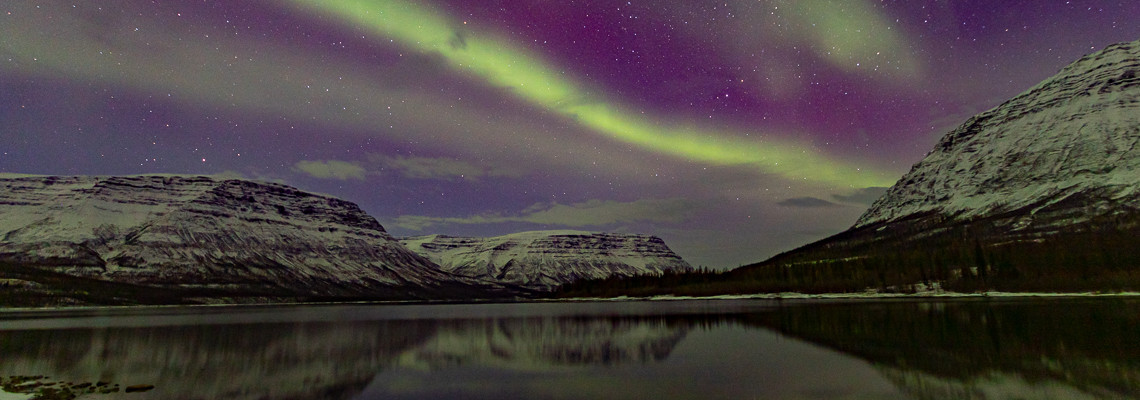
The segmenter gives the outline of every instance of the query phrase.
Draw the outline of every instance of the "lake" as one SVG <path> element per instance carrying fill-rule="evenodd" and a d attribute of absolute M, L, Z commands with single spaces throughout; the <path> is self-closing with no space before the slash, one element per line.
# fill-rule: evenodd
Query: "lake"
<path fill-rule="evenodd" d="M 75 310 L 0 313 L 0 378 L 7 391 L 64 390 L 92 399 L 651 399 L 1107 399 L 1140 398 L 1140 298 L 1000 299 L 973 298 L 948 300 L 730 300 L 432 305 L 381 305 L 363 304 Z M 32 395 L 0 393 L 0 399 L 28 399 Z"/>

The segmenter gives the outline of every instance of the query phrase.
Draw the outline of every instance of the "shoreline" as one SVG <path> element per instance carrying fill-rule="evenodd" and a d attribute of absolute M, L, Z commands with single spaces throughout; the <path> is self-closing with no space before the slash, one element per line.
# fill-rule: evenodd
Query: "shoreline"
<path fill-rule="evenodd" d="M 0 307 L 0 316 L 7 314 L 23 314 L 104 311 L 127 311 L 212 309 L 221 311 L 226 309 L 348 305 L 379 306 L 408 305 L 449 305 L 579 303 L 600 302 L 694 301 L 739 300 L 851 300 L 856 301 L 901 300 L 1014 299 L 1060 299 L 1140 297 L 1140 292 L 988 292 L 966 293 L 939 291 L 912 293 L 884 293 L 870 292 L 848 293 L 826 293 L 812 294 L 793 292 L 705 296 L 684 296 L 664 295 L 637 297 L 623 296 L 608 298 L 587 297 L 548 299 L 513 299 L 424 300 L 350 301 L 254 303 L 180 304 L 158 305 L 109 305 L 46 307 Z"/>
<path fill-rule="evenodd" d="M 972 293 L 948 292 L 939 291 L 937 292 L 900 293 L 872 293 L 868 292 L 852 293 L 826 293 L 812 294 L 793 292 L 729 295 L 703 296 L 683 296 L 665 295 L 642 297 L 630 297 L 624 296 L 613 298 L 571 298 L 554 300 L 587 301 L 669 301 L 692 300 L 867 300 L 900 299 L 930 300 L 939 299 L 975 299 L 998 298 L 1005 299 L 1028 298 L 1094 298 L 1117 297 L 1140 297 L 1140 292 L 999 292 L 995 291 Z"/>

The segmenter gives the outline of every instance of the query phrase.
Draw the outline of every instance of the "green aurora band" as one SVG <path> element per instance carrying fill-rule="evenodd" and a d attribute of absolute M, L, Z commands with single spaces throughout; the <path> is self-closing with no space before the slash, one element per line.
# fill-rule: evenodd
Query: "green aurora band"
<path fill-rule="evenodd" d="M 423 5 L 402 1 L 346 0 L 340 1 L 290 0 L 300 6 L 332 16 L 351 27 L 373 32 L 420 52 L 442 56 L 455 70 L 473 75 L 496 86 L 505 88 L 534 105 L 574 120 L 582 126 L 616 140 L 660 153 L 715 165 L 754 165 L 763 172 L 794 180 L 856 188 L 889 185 L 894 182 L 892 174 L 830 159 L 809 144 L 783 140 L 743 140 L 740 133 L 701 130 L 695 127 L 663 128 L 678 125 L 664 121 L 648 121 L 607 102 L 594 99 L 583 86 L 567 78 L 536 55 L 493 35 L 479 35 L 456 28 L 462 25 L 451 20 L 443 13 Z"/>

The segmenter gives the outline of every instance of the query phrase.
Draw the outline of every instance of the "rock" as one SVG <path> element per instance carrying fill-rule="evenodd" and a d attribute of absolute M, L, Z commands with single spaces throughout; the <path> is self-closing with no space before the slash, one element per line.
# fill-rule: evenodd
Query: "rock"
<path fill-rule="evenodd" d="M 144 384 L 137 384 L 135 385 L 131 385 L 126 387 L 124 391 L 127 393 L 138 392 L 143 392 L 148 391 L 154 389 L 154 385 Z"/>

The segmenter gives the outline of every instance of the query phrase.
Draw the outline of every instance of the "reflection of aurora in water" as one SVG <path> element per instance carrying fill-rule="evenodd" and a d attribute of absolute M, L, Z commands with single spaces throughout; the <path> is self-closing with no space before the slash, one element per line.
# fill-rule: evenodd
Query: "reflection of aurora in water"
<path fill-rule="evenodd" d="M 0 331 L 0 373 L 4 375 L 45 375 L 56 380 L 149 383 L 157 388 L 131 398 L 243 399 L 248 398 L 367 398 L 492 397 L 731 398 L 761 396 L 771 398 L 830 398 L 846 396 L 865 398 L 970 398 L 1045 397 L 1130 398 L 1140 387 L 1137 302 L 1119 300 L 1009 301 L 786 303 L 780 308 L 769 302 L 696 302 L 528 305 L 530 311 L 520 315 L 510 305 L 378 307 L 374 306 L 282 307 L 254 315 L 240 309 L 203 310 L 199 313 L 160 311 L 86 318 L 81 311 L 70 319 L 0 320 L 4 330 L 31 323 L 37 329 Z"/>

